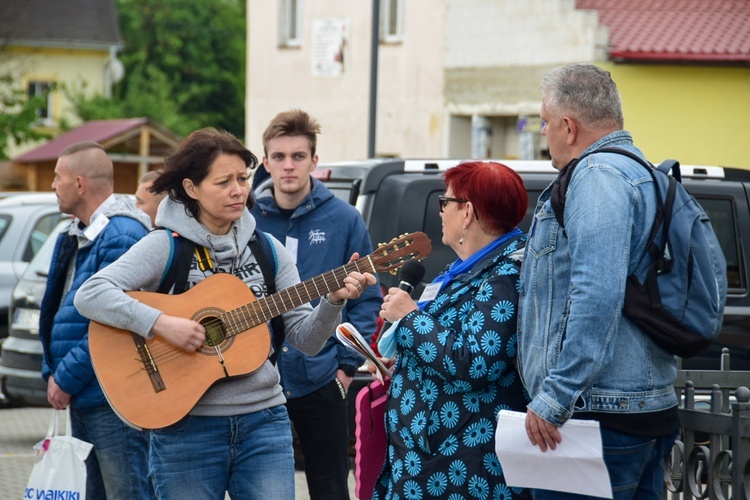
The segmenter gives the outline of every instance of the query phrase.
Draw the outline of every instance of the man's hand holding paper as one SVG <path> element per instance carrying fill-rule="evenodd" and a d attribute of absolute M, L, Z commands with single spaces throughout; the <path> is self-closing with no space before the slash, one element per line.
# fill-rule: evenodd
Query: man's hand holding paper
<path fill-rule="evenodd" d="M 498 413 L 498 421 L 495 439 L 496 449 L 508 485 L 569 492 L 606 498 L 613 498 L 608 472 L 604 463 L 599 423 L 594 421 L 578 420 L 569 420 L 564 426 L 557 428 L 558 438 L 555 448 L 544 452 L 541 448 L 542 441 L 537 439 L 538 446 L 532 443 L 526 431 L 527 414 L 503 410 Z"/>

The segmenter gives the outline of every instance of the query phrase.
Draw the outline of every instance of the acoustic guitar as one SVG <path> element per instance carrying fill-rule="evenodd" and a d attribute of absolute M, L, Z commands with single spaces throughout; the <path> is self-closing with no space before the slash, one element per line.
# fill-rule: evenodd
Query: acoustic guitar
<path fill-rule="evenodd" d="M 185 416 L 213 384 L 222 379 L 251 374 L 265 363 L 271 351 L 271 337 L 267 324 L 270 319 L 343 287 L 344 279 L 351 272 L 395 272 L 407 259 L 424 259 L 431 251 L 430 239 L 423 233 L 417 232 L 400 237 L 387 244 L 382 244 L 372 254 L 258 300 L 242 280 L 231 274 L 214 274 L 181 295 L 173 295 L 139 291 L 127 292 L 128 295 L 169 315 L 193 319 L 206 327 L 206 341 L 194 352 L 187 352 L 158 337 L 147 339 L 126 330 L 91 321 L 89 331 L 90 354 L 97 378 L 113 410 L 130 426 L 143 429 L 158 429 L 174 424 Z"/>

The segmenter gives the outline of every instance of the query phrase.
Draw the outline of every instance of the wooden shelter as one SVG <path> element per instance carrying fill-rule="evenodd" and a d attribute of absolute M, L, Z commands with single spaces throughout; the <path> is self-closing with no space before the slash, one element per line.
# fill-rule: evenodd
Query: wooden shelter
<path fill-rule="evenodd" d="M 179 136 L 146 118 L 122 119 L 89 121 L 77 128 L 59 136 L 40 146 L 13 159 L 12 170 L 15 183 L 30 191 L 50 191 L 54 175 L 54 169 L 60 152 L 69 145 L 83 141 L 95 141 L 103 146 L 114 165 L 114 191 L 121 193 L 134 193 L 137 188 L 139 178 L 148 171 L 158 169 L 162 165 L 165 158 L 174 150 L 181 140 Z"/>

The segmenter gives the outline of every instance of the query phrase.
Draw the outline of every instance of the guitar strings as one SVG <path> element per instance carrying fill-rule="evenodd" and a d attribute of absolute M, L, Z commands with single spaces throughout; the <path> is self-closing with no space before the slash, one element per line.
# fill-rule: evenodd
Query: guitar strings
<path fill-rule="evenodd" d="M 344 278 L 353 270 L 362 271 L 359 266 L 361 262 L 370 264 L 367 272 L 375 272 L 375 265 L 369 260 L 371 256 L 367 257 L 335 269 L 258 300 L 223 313 L 202 323 L 207 330 L 214 329 L 219 329 L 224 335 L 222 342 L 227 338 L 249 330 L 283 313 L 324 295 L 342 287 Z M 149 346 L 153 361 L 168 362 L 181 357 L 185 354 L 182 350 L 167 342 L 163 341 Z M 287 294 L 288 303 L 283 302 L 281 296 L 283 292 Z M 315 290 L 315 294 L 311 294 L 308 288 L 310 284 Z M 282 300 L 282 308 L 276 302 L 276 296 Z M 292 292 L 296 292 L 297 300 L 293 297 Z M 136 358 L 139 363 L 143 364 L 142 360 Z M 147 370 L 145 366 L 140 370 Z M 321 294 L 321 289 L 326 291 Z"/>
<path fill-rule="evenodd" d="M 344 278 L 336 278 L 336 271 L 347 273 L 344 277 L 350 273 L 345 269 L 331 271 L 332 278 L 320 276 L 281 291 L 265 298 L 223 313 L 202 323 L 207 330 L 216 329 L 224 330 L 224 339 L 249 330 L 290 309 L 311 301 L 311 295 L 308 289 L 308 284 L 312 284 L 318 296 L 322 295 L 319 291 L 326 290 L 329 294 L 333 285 L 340 288 Z M 152 359 L 156 362 L 161 362 L 165 363 L 179 358 L 184 354 L 182 350 L 166 342 L 149 344 Z M 294 307 L 282 309 L 276 302 L 275 296 L 281 297 L 282 293 L 286 293 L 289 303 Z M 300 288 L 304 288 L 304 296 L 300 294 Z M 297 294 L 297 300 L 292 294 L 292 290 Z M 141 360 L 136 358 L 138 362 L 142 364 Z M 141 370 L 148 370 L 145 366 Z M 282 306 L 287 305 L 282 301 Z"/>

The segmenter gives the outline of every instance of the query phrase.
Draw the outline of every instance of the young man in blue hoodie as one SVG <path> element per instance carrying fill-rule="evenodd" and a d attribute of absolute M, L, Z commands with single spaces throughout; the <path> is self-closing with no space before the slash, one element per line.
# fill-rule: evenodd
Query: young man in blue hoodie
<path fill-rule="evenodd" d="M 260 184 L 255 194 L 256 204 L 252 211 L 260 229 L 271 234 L 284 244 L 296 261 L 300 276 L 303 281 L 347 263 L 355 251 L 362 257 L 372 253 L 372 244 L 364 221 L 354 207 L 339 199 L 311 174 L 317 165 L 316 142 L 320 127 L 317 121 L 302 110 L 293 110 L 277 114 L 263 134 L 264 155 L 262 163 L 272 179 L 272 185 Z M 349 499 L 347 482 L 349 470 L 346 393 L 357 368 L 365 361 L 332 337 L 316 356 L 306 356 L 288 344 L 284 345 L 278 363 L 290 418 L 298 436 L 304 460 L 309 493 L 312 500 L 326 498 Z M 351 322 L 369 342 L 374 333 L 382 299 L 378 286 L 366 288 L 360 299 L 349 301 L 342 313 L 342 321 Z"/>

